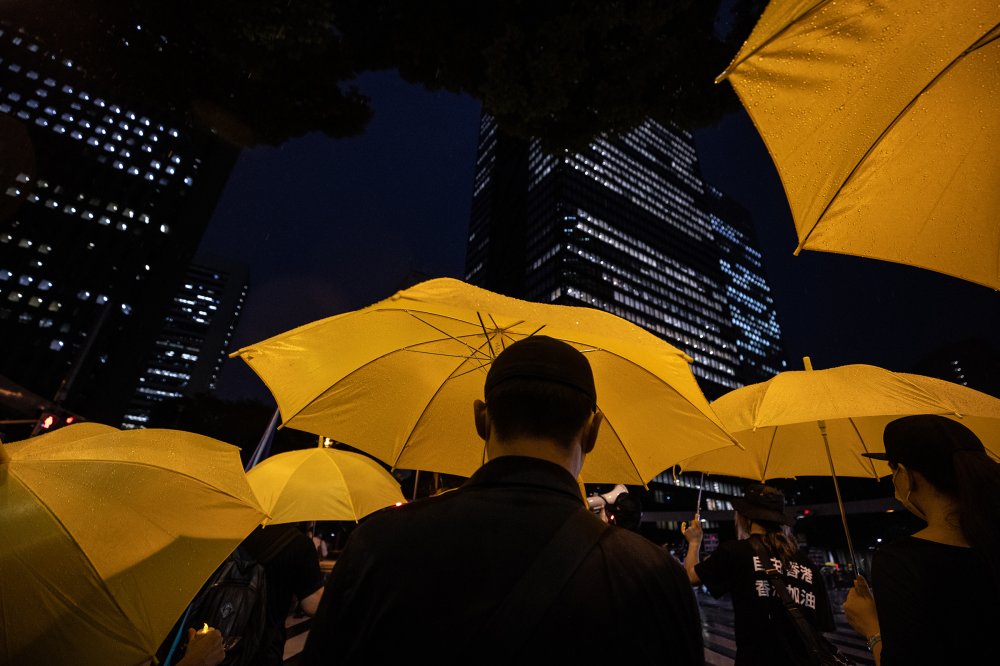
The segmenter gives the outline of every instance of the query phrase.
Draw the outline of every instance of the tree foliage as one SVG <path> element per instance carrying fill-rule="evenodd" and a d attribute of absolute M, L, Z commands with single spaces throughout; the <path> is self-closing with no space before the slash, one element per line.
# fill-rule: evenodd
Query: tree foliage
<path fill-rule="evenodd" d="M 602 133 L 626 131 L 649 117 L 690 126 L 714 122 L 739 104 L 730 87 L 712 83 L 734 55 L 763 5 L 755 0 L 724 2 L 717 0 L 612 0 L 600 3 L 589 0 L 476 0 L 425 0 L 419 4 L 402 0 L 341 0 L 337 20 L 356 65 L 363 69 L 397 68 L 407 81 L 478 97 L 505 132 L 526 138 L 539 137 L 546 149 L 580 148 Z"/>
<path fill-rule="evenodd" d="M 179 0 L 156 3 L 143 0 L 10 0 L 4 15 L 44 38 L 53 49 L 78 61 L 106 86 L 176 109 L 238 145 L 276 144 L 314 130 L 336 137 L 360 134 L 373 114 L 368 101 L 352 83 L 359 72 L 396 68 L 407 81 L 433 89 L 474 95 L 508 134 L 540 138 L 548 149 L 580 147 L 602 133 L 628 130 L 649 116 L 690 126 L 712 122 L 738 104 L 728 85 L 716 86 L 712 80 L 727 64 L 762 8 L 763 0 L 421 0 Z"/>

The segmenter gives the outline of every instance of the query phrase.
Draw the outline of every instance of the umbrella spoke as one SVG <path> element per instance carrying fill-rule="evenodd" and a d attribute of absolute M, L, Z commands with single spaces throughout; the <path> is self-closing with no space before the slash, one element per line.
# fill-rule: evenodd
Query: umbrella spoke
<path fill-rule="evenodd" d="M 868 449 L 866 443 L 857 426 L 853 417 L 848 417 L 848 422 L 857 436 L 865 453 L 871 453 Z M 873 476 L 877 480 L 879 478 L 873 462 L 871 458 L 866 458 L 866 459 L 871 467 Z"/>
<path fill-rule="evenodd" d="M 767 477 L 767 470 L 771 457 L 778 429 L 777 427 L 773 427 L 772 433 L 770 441 L 768 446 L 766 459 L 762 471 L 762 483 Z"/>

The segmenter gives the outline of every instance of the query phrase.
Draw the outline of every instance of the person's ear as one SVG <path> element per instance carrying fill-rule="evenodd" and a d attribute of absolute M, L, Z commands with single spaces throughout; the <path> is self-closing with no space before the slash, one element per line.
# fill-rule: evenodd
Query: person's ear
<path fill-rule="evenodd" d="M 602 412 L 596 411 L 592 416 L 586 427 L 582 441 L 582 453 L 589 454 L 595 447 L 600 427 L 604 417 Z"/>
<path fill-rule="evenodd" d="M 487 441 L 490 433 L 491 425 L 489 416 L 485 402 L 478 399 L 474 401 L 474 415 L 476 431 L 482 440 Z"/>

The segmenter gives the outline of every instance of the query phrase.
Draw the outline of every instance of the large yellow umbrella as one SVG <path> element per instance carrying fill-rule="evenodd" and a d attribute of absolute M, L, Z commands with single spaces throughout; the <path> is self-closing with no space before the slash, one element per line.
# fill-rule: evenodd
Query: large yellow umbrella
<path fill-rule="evenodd" d="M 856 562 L 837 480 L 837 475 L 878 478 L 890 473 L 887 463 L 861 456 L 868 452 L 884 452 L 882 434 L 886 423 L 905 415 L 938 414 L 956 419 L 974 431 L 993 455 L 1000 456 L 1000 399 L 956 384 L 924 376 L 893 372 L 871 365 L 850 365 L 813 372 L 807 357 L 805 371 L 785 371 L 767 381 L 731 391 L 714 402 L 713 408 L 744 449 L 711 452 L 680 462 L 681 469 L 761 480 L 812 475 L 832 476 L 851 559 Z"/>
<path fill-rule="evenodd" d="M 278 403 L 284 425 L 336 439 L 371 454 L 394 467 L 470 475 L 483 463 L 484 447 L 474 428 L 472 402 L 483 397 L 483 385 L 490 362 L 509 343 L 537 333 L 564 340 L 586 354 L 594 370 L 599 406 L 606 418 L 594 452 L 588 456 L 581 475 L 584 482 L 644 483 L 681 459 L 732 443 L 698 387 L 684 353 L 629 322 L 599 310 L 532 303 L 502 296 L 450 278 L 424 282 L 362 310 L 314 322 L 235 352 L 264 380 Z"/>
<path fill-rule="evenodd" d="M 733 390 L 712 403 L 712 408 L 744 448 L 713 451 L 681 462 L 681 469 L 760 480 L 832 474 L 819 422 L 823 422 L 836 475 L 877 478 L 891 473 L 886 463 L 861 456 L 866 452 L 884 452 L 882 434 L 886 424 L 899 417 L 917 414 L 938 414 L 959 420 L 978 435 L 988 450 L 1000 458 L 1000 399 L 957 384 L 925 376 L 893 372 L 871 365 L 850 365 L 822 370 L 782 372 L 768 381 Z"/>
<path fill-rule="evenodd" d="M 729 79 L 760 132 L 782 179 L 798 235 L 797 252 L 804 249 L 850 254 L 917 266 L 1000 289 L 1000 38 L 1000 4 L 993 0 L 929 3 L 924 0 L 771 0 L 745 45 L 719 79 Z"/>
<path fill-rule="evenodd" d="M 247 479 L 261 504 L 270 516 L 269 523 L 281 523 L 323 520 L 357 520 L 377 510 L 405 502 L 398 482 L 380 464 L 367 456 L 351 452 L 322 447 L 281 453 L 268 458 L 247 473 Z"/>
<path fill-rule="evenodd" d="M 163 430 L 126 431 L 85 423 L 0 448 L 0 664 L 140 664 L 151 658 L 178 617 L 211 573 L 264 517 L 243 474 L 238 449 L 208 438 L 186 432 Z"/>

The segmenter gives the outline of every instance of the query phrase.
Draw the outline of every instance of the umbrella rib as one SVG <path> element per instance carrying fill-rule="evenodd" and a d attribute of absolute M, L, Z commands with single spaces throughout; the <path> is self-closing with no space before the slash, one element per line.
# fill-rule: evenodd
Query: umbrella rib
<path fill-rule="evenodd" d="M 716 77 L 714 81 L 717 84 L 728 78 L 731 73 L 744 62 L 759 51 L 771 43 L 786 32 L 793 25 L 808 15 L 819 9 L 822 5 L 826 4 L 828 0 L 819 0 L 810 7 L 806 8 L 799 14 L 785 24 L 782 28 L 759 45 L 750 52 L 746 54 L 738 61 L 734 61 L 726 68 L 724 72 Z"/>
<path fill-rule="evenodd" d="M 403 441 L 391 465 L 391 469 L 396 469 L 401 456 L 419 424 L 436 397 L 449 380 L 455 377 L 457 372 L 462 366 L 467 359 L 463 359 L 436 388 L 433 394 L 426 402 L 420 413 L 413 423 L 412 427 L 406 437 Z M 483 343 L 488 345 L 488 339 Z M 475 369 L 480 369 L 484 366 L 480 367 Z"/>
<path fill-rule="evenodd" d="M 101 585 L 115 608 L 134 631 L 134 635 L 141 635 L 142 633 L 119 603 L 117 598 L 111 593 L 104 578 L 97 570 L 90 558 L 63 522 L 45 501 L 27 484 L 18 477 L 19 485 L 34 498 L 38 505 L 42 507 L 56 525 L 64 532 L 70 543 L 79 553 L 86 567 L 92 571 L 95 578 Z M 145 652 L 145 647 L 136 644 L 127 638 L 128 634 L 126 634 L 125 642 Z M 31 461 L 32 463 L 41 461 Z"/>
<path fill-rule="evenodd" d="M 764 466 L 762 470 L 762 477 L 761 481 L 764 482 L 766 479 L 767 469 L 769 465 L 770 458 L 773 450 L 774 443 L 778 429 L 778 426 L 774 426 L 771 439 L 768 446 L 768 451 Z"/>
<path fill-rule="evenodd" d="M 924 93 L 932 87 L 960 61 L 964 56 L 998 38 L 1000 34 L 991 38 L 990 33 L 996 30 L 1000 24 L 991 27 L 970 46 L 955 57 L 915 95 L 899 112 L 873 142 L 859 159 L 838 188 L 829 198 L 825 206 L 798 245 L 793 254 L 798 255 L 833 204 L 836 199 L 867 159 L 888 134 L 910 109 L 914 106 Z"/>
<path fill-rule="evenodd" d="M 856 425 L 853 417 L 848 417 L 848 421 L 858 438 L 865 453 L 871 453 L 868 449 L 865 441 Z M 873 476 L 876 480 L 879 478 L 872 459 L 866 457 L 872 469 Z"/>
<path fill-rule="evenodd" d="M 630 463 L 643 484 L 644 488 L 648 490 L 648 486 L 641 472 L 635 462 L 628 449 L 619 435 L 617 429 L 615 428 L 607 414 L 604 414 L 604 421 L 614 434 L 615 438 L 621 443 L 622 449 L 625 453 Z"/>
<path fill-rule="evenodd" d="M 35 459 L 20 461 L 25 463 L 38 464 L 95 463 L 114 465 L 133 465 L 167 472 L 196 482 L 220 494 L 246 504 L 246 499 L 233 494 L 226 490 L 185 472 L 159 464 L 137 461 L 82 458 L 74 458 L 72 459 Z M 251 495 L 256 502 L 256 498 L 251 487 Z"/>

